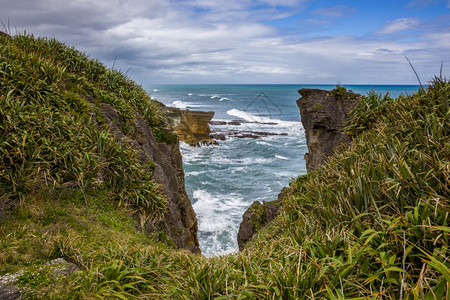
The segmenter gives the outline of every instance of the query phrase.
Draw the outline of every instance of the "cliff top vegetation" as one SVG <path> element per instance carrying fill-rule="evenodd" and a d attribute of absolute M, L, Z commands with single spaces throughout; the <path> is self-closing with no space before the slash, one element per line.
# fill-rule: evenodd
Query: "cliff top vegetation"
<path fill-rule="evenodd" d="M 172 136 L 164 130 L 165 121 L 157 106 L 141 88 L 118 71 L 105 68 L 101 63 L 55 40 L 22 35 L 11 37 L 0 34 L 0 205 L 2 216 L 0 228 L 0 277 L 21 270 L 16 282 L 27 299 L 78 299 L 82 298 L 127 299 L 388 299 L 443 299 L 449 296 L 450 269 L 448 242 L 449 235 L 448 216 L 450 209 L 450 82 L 436 77 L 425 91 L 393 99 L 372 94 L 364 98 L 354 112 L 346 130 L 352 137 L 352 144 L 329 160 L 321 169 L 293 180 L 286 193 L 280 215 L 251 241 L 242 252 L 219 257 L 207 258 L 178 250 L 141 230 L 141 222 L 134 212 L 145 209 L 157 217 L 165 212 L 164 199 L 152 177 L 152 166 L 143 166 L 125 140 L 118 142 L 104 126 L 97 106 L 104 102 L 111 105 L 120 113 L 120 126 L 128 135 L 133 136 L 131 121 L 136 113 L 143 115 L 160 141 L 170 142 Z M 54 276 L 46 267 L 49 260 L 60 257 L 78 265 L 81 270 L 67 276 Z"/>

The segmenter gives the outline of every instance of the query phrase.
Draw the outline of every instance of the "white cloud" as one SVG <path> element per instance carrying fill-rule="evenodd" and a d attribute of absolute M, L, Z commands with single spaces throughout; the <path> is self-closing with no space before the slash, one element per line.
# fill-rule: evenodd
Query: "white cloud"
<path fill-rule="evenodd" d="M 388 22 L 381 28 L 375 33 L 379 34 L 391 34 L 413 29 L 419 24 L 418 20 L 414 18 L 403 18 Z"/>
<path fill-rule="evenodd" d="M 409 79 L 410 70 L 401 53 L 406 53 L 413 60 L 417 57 L 416 67 L 430 77 L 442 59 L 448 59 L 448 35 L 444 34 L 448 23 L 445 19 L 414 41 L 404 42 L 396 40 L 367 37 L 341 36 L 314 38 L 284 35 L 276 28 L 262 24 L 260 20 L 271 20 L 292 14 L 305 1 L 283 0 L 208 1 L 204 0 L 184 1 L 138 0 L 94 1 L 70 1 L 65 3 L 54 0 L 21 0 L 4 3 L 0 12 L 0 21 L 10 20 L 11 27 L 44 36 L 55 37 L 99 59 L 110 66 L 117 57 L 115 67 L 124 70 L 133 67 L 129 75 L 141 84 L 156 83 L 335 83 L 401 83 Z M 386 24 L 380 31 L 385 34 L 398 32 L 414 26 L 415 19 L 401 19 Z M 323 15 L 336 16 L 342 15 L 347 9 L 335 7 L 333 15 L 333 9 L 315 11 Z M 292 6 L 284 11 L 278 6 Z M 409 82 L 416 83 L 412 76 Z"/>

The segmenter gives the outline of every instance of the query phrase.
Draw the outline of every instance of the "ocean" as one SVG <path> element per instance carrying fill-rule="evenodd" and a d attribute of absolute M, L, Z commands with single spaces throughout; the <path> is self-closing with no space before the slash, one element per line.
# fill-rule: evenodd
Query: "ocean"
<path fill-rule="evenodd" d="M 186 190 L 196 212 L 199 225 L 198 236 L 202 253 L 207 256 L 227 254 L 238 250 L 237 235 L 244 211 L 255 201 L 274 201 L 283 188 L 289 184 L 290 180 L 306 172 L 304 155 L 307 151 L 305 136 L 300 120 L 300 113 L 295 101 L 300 97 L 297 91 L 302 88 L 316 88 L 330 90 L 336 85 L 300 85 L 154 85 L 145 87 L 152 97 L 168 106 L 172 106 L 184 109 L 208 111 L 215 111 L 211 130 L 228 136 L 224 141 L 219 140 L 219 146 L 192 147 L 182 142 L 180 149 L 182 154 L 186 181 Z M 352 91 L 365 95 L 372 91 L 383 94 L 389 92 L 391 97 L 397 97 L 402 94 L 411 94 L 419 90 L 419 85 L 341 85 Z M 245 132 L 246 138 L 238 137 Z"/>

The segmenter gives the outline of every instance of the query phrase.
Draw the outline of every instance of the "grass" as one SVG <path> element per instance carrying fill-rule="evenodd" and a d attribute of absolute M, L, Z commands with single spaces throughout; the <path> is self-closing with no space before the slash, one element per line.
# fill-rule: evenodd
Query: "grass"
<path fill-rule="evenodd" d="M 151 176 L 153 165 L 141 165 L 135 152 L 124 142 L 117 141 L 106 128 L 99 107 L 99 103 L 109 103 L 119 112 L 122 130 L 132 137 L 132 121 L 136 113 L 143 115 L 161 141 L 171 142 L 171 135 L 164 130 L 164 117 L 142 89 L 117 71 L 107 69 L 97 61 L 56 41 L 21 35 L 11 38 L 0 36 L 0 197 L 18 202 L 17 210 L 0 225 L 0 275 L 24 270 L 17 285 L 27 288 L 26 298 L 69 299 L 399 299 L 449 299 L 450 278 L 448 213 L 450 209 L 450 112 L 449 108 L 450 82 L 436 77 L 426 90 L 396 99 L 372 94 L 367 96 L 355 110 L 346 130 L 352 137 L 354 143 L 335 156 L 318 171 L 296 178 L 291 183 L 280 215 L 247 244 L 243 252 L 209 259 L 176 250 L 169 243 L 161 242 L 158 232 L 152 235 L 143 233 L 139 218 L 132 217 L 140 209 L 160 215 L 164 213 L 164 202 Z M 60 257 L 77 264 L 82 270 L 69 276 L 54 278 L 44 266 L 47 261 Z"/>

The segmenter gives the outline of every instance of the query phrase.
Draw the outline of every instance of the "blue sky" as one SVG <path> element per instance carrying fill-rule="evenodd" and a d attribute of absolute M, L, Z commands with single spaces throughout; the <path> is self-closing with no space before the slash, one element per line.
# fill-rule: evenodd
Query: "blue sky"
<path fill-rule="evenodd" d="M 449 74 L 450 66 L 450 1 L 428 0 L 355 1 L 305 0 L 232 0 L 222 1 L 200 0 L 116 0 L 102 1 L 74 0 L 70 1 L 52 0 L 0 0 L 0 19 L 12 34 L 25 31 L 40 36 L 54 37 L 89 54 L 109 66 L 114 65 L 124 71 L 130 69 L 128 75 L 140 84 L 185 83 L 277 83 L 382 84 L 417 84 L 416 78 L 404 56 L 408 56 L 422 80 L 426 82 L 439 72 L 441 61 L 444 61 L 444 74 Z"/>

